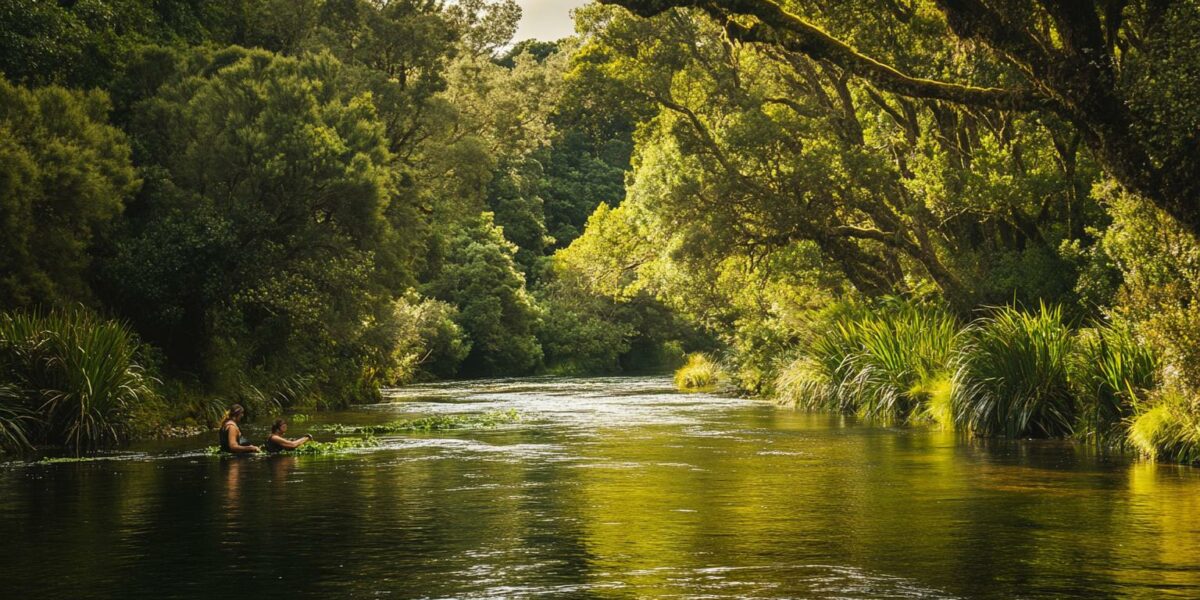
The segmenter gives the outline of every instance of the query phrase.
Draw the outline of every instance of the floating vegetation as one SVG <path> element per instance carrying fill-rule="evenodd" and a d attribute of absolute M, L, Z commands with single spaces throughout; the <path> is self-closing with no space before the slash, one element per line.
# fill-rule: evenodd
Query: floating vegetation
<path fill-rule="evenodd" d="M 360 449 L 377 447 L 381 445 L 380 441 L 372 435 L 366 435 L 361 437 L 349 437 L 341 438 L 331 442 L 310 441 L 295 449 L 269 454 L 264 452 L 258 455 L 282 455 L 286 456 L 309 455 L 324 455 L 340 453 Z M 205 448 L 204 453 L 210 455 L 234 455 L 223 452 L 218 446 L 210 446 Z"/>
<path fill-rule="evenodd" d="M 463 429 L 485 429 L 522 421 L 520 413 L 514 409 L 499 411 L 492 411 L 480 414 L 439 415 L 405 420 L 398 420 L 378 425 L 352 426 L 336 424 L 326 428 L 334 433 L 353 433 L 371 435 L 385 435 L 409 432 L 421 432 Z"/>
<path fill-rule="evenodd" d="M 377 447 L 381 445 L 378 439 L 371 435 L 367 435 L 363 437 L 350 437 L 338 439 L 332 442 L 326 442 L 310 441 L 299 447 L 291 450 L 285 450 L 275 454 L 282 455 L 322 455 L 335 454 L 360 449 Z"/>
<path fill-rule="evenodd" d="M 303 423 L 308 421 L 312 418 L 309 415 L 301 413 L 291 414 L 288 419 L 291 423 L 296 424 Z"/>

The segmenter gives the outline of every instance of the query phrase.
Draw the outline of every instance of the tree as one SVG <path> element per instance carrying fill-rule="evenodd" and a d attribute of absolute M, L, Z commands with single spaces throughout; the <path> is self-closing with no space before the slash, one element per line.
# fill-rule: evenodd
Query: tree
<path fill-rule="evenodd" d="M 77 302 L 93 302 L 88 279 L 94 241 L 107 235 L 140 183 L 132 165 L 127 136 L 106 122 L 110 103 L 103 92 L 75 92 L 56 87 L 26 89 L 0 79 L 0 288 L 0 307 L 59 306 Z"/>
<path fill-rule="evenodd" d="M 301 377 L 315 381 L 336 401 L 375 393 L 368 374 L 386 372 L 389 366 L 365 364 L 371 356 L 392 356 L 369 346 L 369 331 L 394 317 L 376 258 L 394 238 L 388 218 L 396 191 L 385 129 L 368 96 L 345 84 L 342 64 L 327 54 L 292 60 L 266 52 L 231 48 L 191 62 L 195 65 L 134 109 L 134 130 L 152 182 L 139 200 L 130 233 L 118 245 L 108 270 L 109 296 L 148 338 L 164 347 L 176 368 L 201 374 L 211 385 L 222 386 L 248 372 L 259 372 L 267 381 Z"/>
<path fill-rule="evenodd" d="M 949 81 L 909 74 L 908 70 L 862 52 L 774 0 L 600 0 L 608 4 L 620 4 L 643 16 L 653 16 L 675 7 L 695 7 L 711 15 L 732 39 L 835 65 L 883 90 L 908 98 L 936 100 L 964 107 L 1010 111 L 1046 111 L 1072 124 L 1107 171 L 1126 188 L 1145 197 L 1181 223 L 1194 236 L 1200 235 L 1200 153 L 1196 153 L 1200 113 L 1194 95 L 1184 91 L 1195 87 L 1200 70 L 1193 53 L 1179 49 L 1194 48 L 1200 26 L 1200 6 L 1190 2 L 1130 2 L 1126 0 L 1078 2 L 1051 0 L 938 0 L 936 4 L 948 28 L 962 40 L 978 43 L 992 50 L 985 73 L 1001 70 L 1007 75 L 998 82 Z M 899 26 L 916 30 L 923 20 L 917 9 L 894 2 L 892 15 Z"/>
<path fill-rule="evenodd" d="M 471 375 L 528 374 L 542 363 L 542 350 L 535 335 L 539 318 L 538 308 L 525 289 L 525 281 L 515 264 L 516 246 L 506 240 L 503 231 L 495 225 L 491 213 L 485 212 L 473 223 L 462 227 L 450 240 L 446 262 L 437 278 L 425 287 L 429 295 L 458 306 L 460 322 L 472 342 L 471 351 L 463 365 L 463 373 Z"/>

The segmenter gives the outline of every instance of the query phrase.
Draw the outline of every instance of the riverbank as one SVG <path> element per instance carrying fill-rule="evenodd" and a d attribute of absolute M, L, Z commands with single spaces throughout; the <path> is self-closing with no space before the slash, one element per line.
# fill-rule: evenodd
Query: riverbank
<path fill-rule="evenodd" d="M 882 425 L 926 425 L 983 438 L 1064 438 L 1100 448 L 1129 451 L 1149 459 L 1191 464 L 1200 460 L 1200 418 L 1184 387 L 1169 376 L 1161 360 L 1127 323 L 1111 322 L 1082 327 L 1071 323 L 1061 309 L 1043 305 L 1034 311 L 1002 306 L 966 323 L 940 305 L 893 299 L 872 304 L 837 302 L 814 314 L 786 359 L 769 366 L 740 364 L 734 354 L 722 365 L 706 355 L 695 355 L 675 376 L 680 389 L 712 387 L 718 379 L 739 385 L 739 367 L 772 374 L 764 387 L 755 391 L 778 402 L 810 410 L 854 415 Z"/>

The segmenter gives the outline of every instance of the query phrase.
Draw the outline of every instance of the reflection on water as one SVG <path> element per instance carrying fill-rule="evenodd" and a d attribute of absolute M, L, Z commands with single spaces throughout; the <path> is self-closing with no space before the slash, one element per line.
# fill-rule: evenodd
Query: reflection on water
<path fill-rule="evenodd" d="M 675 394 L 666 379 L 515 380 L 421 386 L 390 393 L 388 403 L 317 418 L 317 422 L 369 423 L 417 415 L 515 408 L 528 420 L 493 430 L 425 433 L 388 437 L 380 448 L 336 456 L 221 458 L 181 452 L 209 443 L 208 437 L 142 448 L 118 461 L 7 467 L 0 470 L 0 534 L 10 542 L 0 570 L 0 597 L 319 597 L 466 598 L 519 597 L 858 598 L 1095 597 L 1200 596 L 1200 475 L 1192 468 L 1133 463 L 1055 442 L 969 443 L 945 432 L 862 427 L 843 417 L 801 414 L 731 397 Z"/>

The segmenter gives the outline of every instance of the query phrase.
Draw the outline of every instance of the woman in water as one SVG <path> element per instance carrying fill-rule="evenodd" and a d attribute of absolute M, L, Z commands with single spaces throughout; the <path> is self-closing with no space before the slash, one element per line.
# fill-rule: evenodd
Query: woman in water
<path fill-rule="evenodd" d="M 283 419 L 279 419 L 274 422 L 271 433 L 264 445 L 267 452 L 273 453 L 295 449 L 313 439 L 312 436 L 307 434 L 294 440 L 288 439 L 282 436 L 287 430 L 287 422 Z"/>
<path fill-rule="evenodd" d="M 245 413 L 244 408 L 239 404 L 233 404 L 229 410 L 221 426 L 219 436 L 219 443 L 222 451 L 235 454 L 254 453 L 260 452 L 260 448 L 249 443 L 247 439 L 241 435 L 239 424 Z"/>

